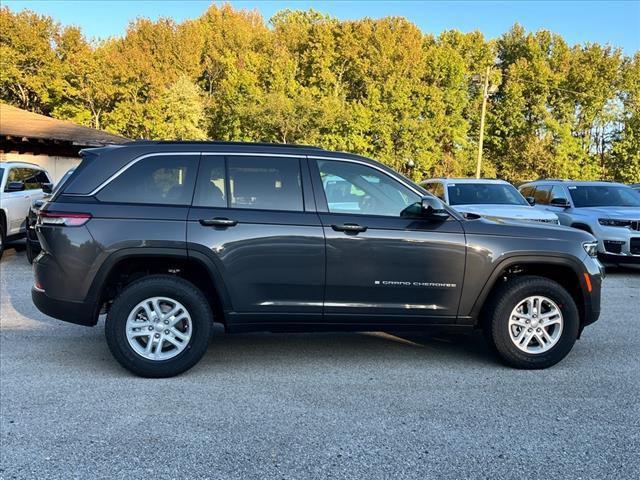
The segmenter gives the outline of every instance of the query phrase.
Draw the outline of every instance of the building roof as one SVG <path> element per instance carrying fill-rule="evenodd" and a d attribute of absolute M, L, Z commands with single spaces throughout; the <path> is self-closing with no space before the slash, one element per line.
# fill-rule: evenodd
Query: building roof
<path fill-rule="evenodd" d="M 90 146 L 100 146 L 108 144 L 118 144 L 128 142 L 129 139 L 102 131 L 76 124 L 72 122 L 56 119 L 31 112 L 5 104 L 0 102 L 0 135 L 20 139 L 37 139 L 67 142 L 81 147 Z"/>

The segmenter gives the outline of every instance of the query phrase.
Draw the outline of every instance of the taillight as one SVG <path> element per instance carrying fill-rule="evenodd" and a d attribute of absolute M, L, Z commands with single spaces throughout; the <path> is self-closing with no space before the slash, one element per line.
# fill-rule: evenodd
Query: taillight
<path fill-rule="evenodd" d="M 85 213 L 52 212 L 50 211 L 40 211 L 38 214 L 39 223 L 42 225 L 74 226 L 80 226 L 85 224 L 92 218 L 91 214 Z"/>

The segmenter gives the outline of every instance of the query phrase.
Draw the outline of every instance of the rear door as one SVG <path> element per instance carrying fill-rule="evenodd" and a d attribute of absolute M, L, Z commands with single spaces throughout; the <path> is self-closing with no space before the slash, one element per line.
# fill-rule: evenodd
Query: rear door
<path fill-rule="evenodd" d="M 325 268 L 325 248 L 323 232 L 314 204 L 306 159 L 302 157 L 272 154 L 250 155 L 220 155 L 203 153 L 192 207 L 189 214 L 187 237 L 190 255 L 205 257 L 215 265 L 218 277 L 224 284 L 229 301 L 229 317 L 238 323 L 278 323 L 290 321 L 310 321 L 314 316 L 321 319 Z"/>
<path fill-rule="evenodd" d="M 465 262 L 465 238 L 461 224 L 452 217 L 445 221 L 434 222 L 423 218 L 413 218 L 402 216 L 403 209 L 421 201 L 421 194 L 384 172 L 366 164 L 348 161 L 318 159 L 310 163 L 314 180 L 314 189 L 327 243 L 327 260 L 325 306 L 325 322 L 388 323 L 391 318 L 399 324 L 455 323 L 462 285 Z"/>

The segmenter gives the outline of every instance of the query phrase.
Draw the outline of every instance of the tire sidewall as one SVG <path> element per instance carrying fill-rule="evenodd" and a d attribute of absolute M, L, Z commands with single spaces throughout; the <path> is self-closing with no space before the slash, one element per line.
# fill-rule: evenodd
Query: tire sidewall
<path fill-rule="evenodd" d="M 491 331 L 494 345 L 501 357 L 512 366 L 532 369 L 549 367 L 559 362 L 570 352 L 577 338 L 579 329 L 579 314 L 573 298 L 564 288 L 555 282 L 540 278 L 515 283 L 511 288 L 507 287 L 494 312 Z M 538 354 L 530 354 L 519 349 L 510 338 L 509 329 L 509 321 L 510 315 L 514 308 L 527 297 L 537 295 L 544 296 L 554 301 L 562 313 L 563 319 L 563 328 L 561 336 L 557 343 L 548 351 Z"/>
<path fill-rule="evenodd" d="M 194 286 L 185 280 L 160 276 L 152 278 L 139 280 L 128 287 L 116 298 L 110 310 L 106 321 L 105 332 L 110 349 L 118 361 L 126 368 L 136 374 L 147 377 L 167 377 L 176 375 L 187 370 L 197 363 L 206 351 L 211 330 L 212 316 L 209 306 L 201 292 Z M 156 361 L 147 359 L 139 355 L 130 345 L 126 335 L 126 325 L 128 317 L 134 307 L 147 298 L 164 296 L 173 299 L 181 303 L 188 310 L 192 324 L 192 335 L 185 349 L 174 357 L 166 360 Z"/>

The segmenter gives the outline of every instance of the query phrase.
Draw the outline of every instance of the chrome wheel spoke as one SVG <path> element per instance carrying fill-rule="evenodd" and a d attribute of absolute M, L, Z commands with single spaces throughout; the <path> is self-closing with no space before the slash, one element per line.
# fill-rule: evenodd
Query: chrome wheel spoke
<path fill-rule="evenodd" d="M 538 354 L 543 353 L 554 347 L 562 335 L 563 323 L 563 315 L 557 304 L 550 298 L 538 295 L 528 297 L 519 302 L 512 311 L 509 318 L 509 332 L 511 340 L 518 349 L 530 354 Z"/>
<path fill-rule="evenodd" d="M 125 329 L 128 342 L 131 348 L 139 355 L 147 359 L 160 361 L 169 359 L 174 357 L 183 351 L 190 342 L 192 331 L 192 321 L 189 313 L 185 307 L 177 301 L 168 297 L 153 297 L 142 301 L 132 309 L 127 319 Z"/>

